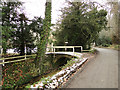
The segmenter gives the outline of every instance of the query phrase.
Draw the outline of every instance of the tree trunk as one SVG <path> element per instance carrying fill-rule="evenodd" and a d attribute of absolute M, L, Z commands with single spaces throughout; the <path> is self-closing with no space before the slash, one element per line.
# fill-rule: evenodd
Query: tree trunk
<path fill-rule="evenodd" d="M 38 49 L 37 54 L 35 61 L 36 67 L 39 68 L 39 72 L 41 75 L 44 69 L 44 59 L 47 45 L 49 35 L 50 31 L 51 23 L 51 2 L 46 2 L 45 17 L 44 21 L 43 22 L 43 31 L 41 32 L 40 41 L 38 45 Z"/>

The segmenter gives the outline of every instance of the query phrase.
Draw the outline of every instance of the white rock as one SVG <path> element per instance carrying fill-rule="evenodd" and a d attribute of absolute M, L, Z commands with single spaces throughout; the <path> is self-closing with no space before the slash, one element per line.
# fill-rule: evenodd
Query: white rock
<path fill-rule="evenodd" d="M 59 72 L 59 76 L 60 75 L 65 73 L 65 70 L 63 70 Z"/>
<path fill-rule="evenodd" d="M 57 83 L 59 82 L 56 82 L 56 86 L 57 88 L 59 84 Z"/>
<path fill-rule="evenodd" d="M 76 65 L 75 68 L 76 69 L 79 67 Z"/>
<path fill-rule="evenodd" d="M 38 89 L 39 85 L 40 84 L 35 84 Z"/>
<path fill-rule="evenodd" d="M 52 88 L 52 83 L 51 84 L 50 82 L 49 87 Z"/>
<path fill-rule="evenodd" d="M 78 59 L 74 59 L 74 61 L 78 61 Z"/>
<path fill-rule="evenodd" d="M 35 86 L 35 88 L 32 84 L 30 88 L 33 90 L 37 90 L 38 87 Z"/>
<path fill-rule="evenodd" d="M 62 77 L 65 73 L 66 75 L 66 70 L 63 70 L 61 71 L 55 75 L 57 77 L 55 78 Z"/>
<path fill-rule="evenodd" d="M 72 66 L 74 67 L 75 66 L 75 62 Z"/>
<path fill-rule="evenodd" d="M 45 88 L 49 89 L 50 88 L 49 84 L 44 86 L 46 87 Z"/>
<path fill-rule="evenodd" d="M 75 69 L 75 66 L 72 66 L 73 69 Z"/>
<path fill-rule="evenodd" d="M 81 66 L 81 63 L 78 63 L 78 66 Z"/>
<path fill-rule="evenodd" d="M 72 67 L 71 70 L 70 68 L 71 72 L 75 72 L 75 71 Z"/>
<path fill-rule="evenodd" d="M 63 81 L 63 77 L 61 77 L 57 80 L 62 83 Z"/>
<path fill-rule="evenodd" d="M 55 82 L 56 84 L 57 80 L 55 79 L 54 78 L 53 83 Z"/>
<path fill-rule="evenodd" d="M 78 68 L 80 65 L 79 63 L 76 64 Z"/>
<path fill-rule="evenodd" d="M 44 88 L 40 86 L 38 88 L 42 89 Z"/>
<path fill-rule="evenodd" d="M 47 81 L 48 84 L 50 81 Z"/>
<path fill-rule="evenodd" d="M 37 84 L 41 87 L 43 87 L 44 84 L 41 82 Z"/>
<path fill-rule="evenodd" d="M 70 71 L 71 70 L 67 71 L 67 75 L 68 75 L 72 72 Z"/>
<path fill-rule="evenodd" d="M 57 87 L 56 83 L 58 82 L 52 82 L 51 84 L 51 88 L 56 88 Z"/>
<path fill-rule="evenodd" d="M 56 79 L 56 76 L 52 76 L 51 80 L 52 80 Z"/>
<path fill-rule="evenodd" d="M 68 70 L 71 68 L 69 67 L 65 68 Z"/>
<path fill-rule="evenodd" d="M 63 78 L 67 77 L 67 75 L 64 75 Z"/>
<path fill-rule="evenodd" d="M 52 83 L 49 83 L 49 88 L 52 88 Z"/>
<path fill-rule="evenodd" d="M 68 75 L 65 79 L 67 80 L 70 76 Z"/>

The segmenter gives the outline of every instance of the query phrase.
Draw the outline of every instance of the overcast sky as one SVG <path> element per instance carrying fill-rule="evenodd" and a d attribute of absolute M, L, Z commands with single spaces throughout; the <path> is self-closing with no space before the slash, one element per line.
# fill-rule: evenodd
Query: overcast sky
<path fill-rule="evenodd" d="M 26 3 L 23 4 L 24 8 L 24 12 L 26 13 L 27 17 L 29 17 L 31 19 L 35 16 L 42 16 L 40 17 L 44 18 L 45 6 L 45 4 L 46 0 L 19 0 Z M 52 0 L 52 23 L 54 23 L 54 25 L 59 17 L 59 15 L 63 14 L 59 11 L 59 10 L 67 5 L 65 2 L 67 0 Z M 93 0 L 99 2 L 100 4 L 104 4 L 106 0 Z"/>
<path fill-rule="evenodd" d="M 24 11 L 28 18 L 29 17 L 31 19 L 35 16 L 42 16 L 40 17 L 44 18 L 45 6 L 45 4 L 46 0 L 23 0 L 25 1 L 21 0 L 19 0 L 24 2 L 23 7 L 24 5 Z M 61 13 L 59 10 L 61 10 L 59 9 L 65 6 L 65 0 L 54 0 L 54 2 L 52 2 L 52 23 L 56 23 L 56 21 Z"/>

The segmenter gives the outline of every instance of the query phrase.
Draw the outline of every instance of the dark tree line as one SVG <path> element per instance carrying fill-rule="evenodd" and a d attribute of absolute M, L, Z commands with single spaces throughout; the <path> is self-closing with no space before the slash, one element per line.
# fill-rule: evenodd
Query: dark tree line
<path fill-rule="evenodd" d="M 46 2 L 45 5 L 45 18 L 43 19 L 40 17 L 33 17 L 35 18 L 31 20 L 25 16 L 24 12 L 18 12 L 18 9 L 21 9 L 22 3 L 17 1 L 18 2 L 3 2 L 2 5 L 2 29 L 3 35 L 2 33 L 3 41 L 2 39 L 3 44 L 2 45 L 4 53 L 5 54 L 7 49 L 11 48 L 15 48 L 16 51 L 20 53 L 20 55 L 24 55 L 25 53 L 25 48 L 26 46 L 27 54 L 31 54 L 31 52 L 36 46 L 37 48 L 37 55 L 35 59 L 35 64 L 36 68 L 40 71 L 41 75 L 44 70 L 44 60 L 47 44 L 49 40 L 48 39 L 48 38 L 50 34 L 51 28 L 50 30 L 51 24 L 51 2 Z"/>
<path fill-rule="evenodd" d="M 58 21 L 56 33 L 56 39 L 57 37 L 56 44 L 57 45 L 65 45 L 66 40 L 68 43 L 67 45 L 78 46 L 80 46 L 78 45 L 83 46 L 84 49 L 90 49 L 90 47 L 91 43 L 95 42 L 95 41 L 98 37 L 99 32 L 104 28 L 105 28 L 105 27 L 107 23 L 106 17 L 107 13 L 107 11 L 102 9 L 100 10 L 98 10 L 97 5 L 96 7 L 94 3 L 75 2 L 68 2 L 69 6 L 70 7 L 66 7 L 62 9 L 62 13 L 63 13 L 61 16 L 62 20 Z"/>
<path fill-rule="evenodd" d="M 41 38 L 39 37 L 41 32 L 43 28 L 42 29 L 43 25 L 43 19 L 40 17 L 36 17 L 32 20 L 29 20 L 23 12 L 18 13 L 18 9 L 22 9 L 19 7 L 22 6 L 22 3 L 17 1 L 15 2 L 3 2 L 2 5 L 2 45 L 4 54 L 6 53 L 7 49 L 11 48 L 15 48 L 15 52 L 16 51 L 21 54 L 19 55 L 24 55 L 25 53 L 25 48 L 26 46 L 27 53 L 30 54 L 32 49 L 33 50 L 36 46 L 37 44 L 35 42 L 36 38 Z M 38 36 L 33 36 L 35 35 L 32 33 L 34 33 Z"/>

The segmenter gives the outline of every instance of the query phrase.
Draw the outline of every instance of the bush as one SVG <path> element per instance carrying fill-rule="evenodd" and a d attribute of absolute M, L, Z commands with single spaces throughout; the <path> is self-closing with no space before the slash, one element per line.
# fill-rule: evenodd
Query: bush
<path fill-rule="evenodd" d="M 24 84 L 28 82 L 32 79 L 32 76 L 33 78 L 35 73 L 34 71 L 34 75 L 31 70 L 33 69 L 34 62 L 33 64 L 32 60 L 28 60 L 30 61 L 18 62 L 20 63 L 16 62 L 18 63 L 5 64 L 7 65 L 3 67 L 3 78 L 2 82 L 3 82 L 2 88 L 15 88 L 21 86 L 23 84 Z M 36 75 L 38 74 L 37 72 Z"/>
<path fill-rule="evenodd" d="M 3 79 L 2 81 L 3 83 L 2 88 L 11 88 L 13 89 L 23 85 L 24 84 L 29 82 L 35 77 L 39 75 L 40 75 L 40 73 L 44 74 L 51 70 L 52 68 L 53 70 L 53 67 L 54 63 L 52 62 L 53 60 L 52 56 L 46 56 L 45 60 L 44 60 L 45 62 L 43 64 L 43 71 L 42 71 L 39 73 L 37 68 L 35 66 L 34 59 L 30 58 L 32 59 L 21 62 L 12 63 L 6 64 L 3 68 L 3 73 L 2 71 L 3 75 Z"/>
<path fill-rule="evenodd" d="M 64 69 L 68 67 L 73 65 L 75 62 L 76 61 L 71 60 L 66 62 L 68 63 L 66 65 L 61 68 Z"/>
<path fill-rule="evenodd" d="M 96 46 L 98 46 L 109 47 L 112 43 L 112 39 L 110 37 L 102 36 L 103 37 L 99 37 L 96 41 Z"/>

